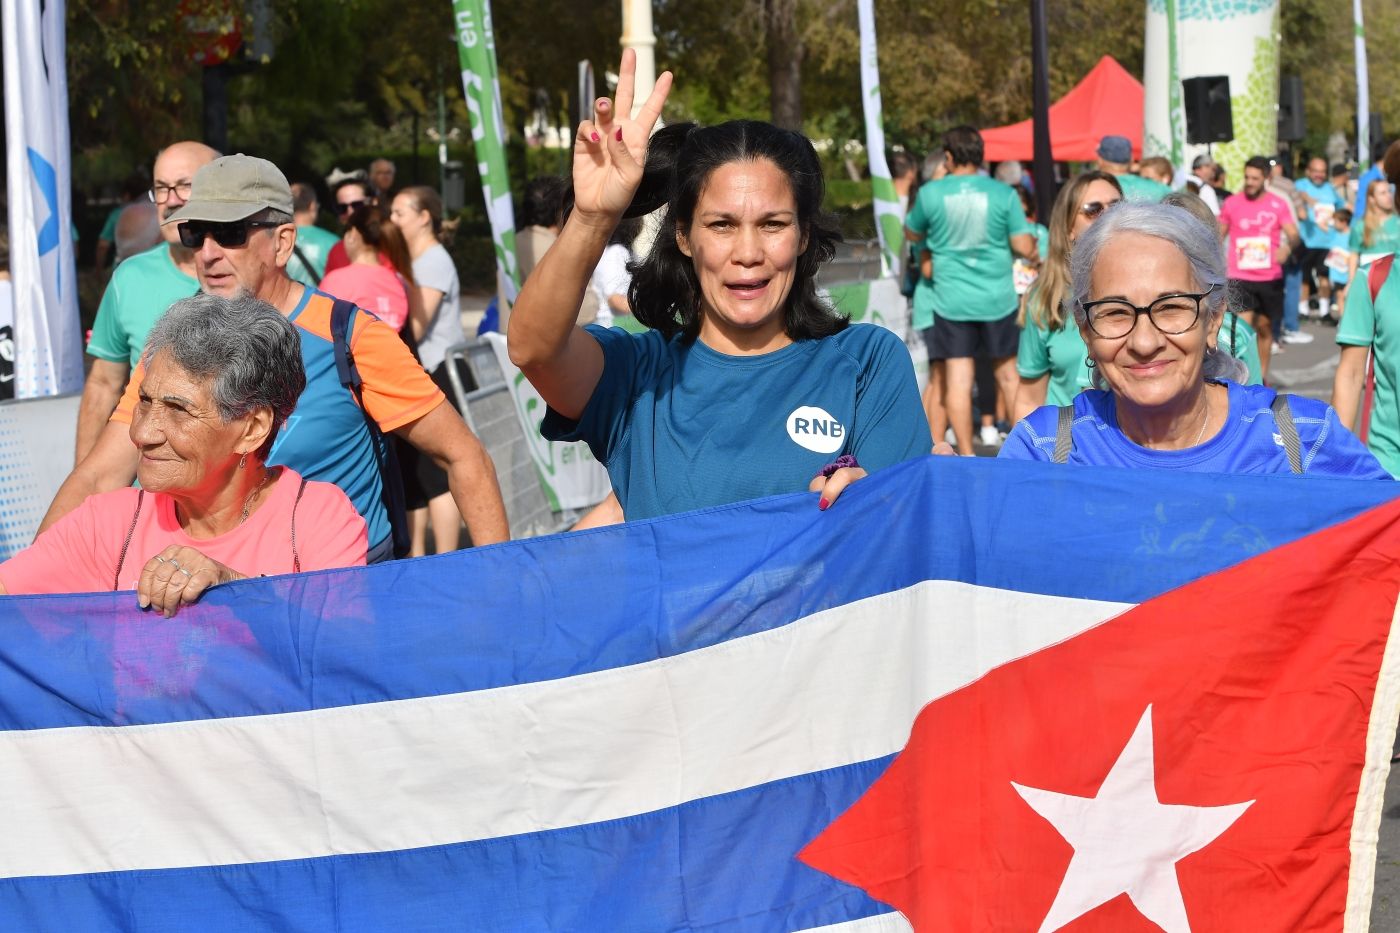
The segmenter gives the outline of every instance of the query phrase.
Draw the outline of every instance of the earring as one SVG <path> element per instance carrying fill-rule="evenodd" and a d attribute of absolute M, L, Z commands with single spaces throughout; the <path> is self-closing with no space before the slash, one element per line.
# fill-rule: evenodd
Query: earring
<path fill-rule="evenodd" d="M 1093 358 L 1089 357 L 1086 357 L 1085 365 L 1088 369 L 1092 370 L 1096 368 L 1096 364 Z"/>
<path fill-rule="evenodd" d="M 243 470 L 246 465 L 247 454 L 245 453 L 240 456 L 238 467 L 239 470 Z"/>

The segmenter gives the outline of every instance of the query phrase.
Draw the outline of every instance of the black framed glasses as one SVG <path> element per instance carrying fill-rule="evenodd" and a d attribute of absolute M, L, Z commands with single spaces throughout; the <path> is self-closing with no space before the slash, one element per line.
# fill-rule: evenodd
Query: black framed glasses
<path fill-rule="evenodd" d="M 336 215 L 344 215 L 359 209 L 370 206 L 372 202 L 366 198 L 354 201 L 342 203 L 336 203 L 334 208 Z"/>
<path fill-rule="evenodd" d="M 1183 293 L 1162 295 L 1147 306 L 1136 306 L 1120 298 L 1110 298 L 1081 303 L 1090 330 L 1099 338 L 1114 339 L 1125 337 L 1134 330 L 1139 315 L 1146 315 L 1159 332 L 1171 336 L 1182 334 L 1193 328 L 1200 316 L 1201 302 L 1218 287 L 1213 284 L 1207 291 L 1199 294 Z"/>
<path fill-rule="evenodd" d="M 1106 201 L 1092 201 L 1082 204 L 1078 211 L 1090 220 L 1095 220 L 1106 210 L 1110 207 L 1120 202 L 1122 198 Z"/>
<path fill-rule="evenodd" d="M 169 199 L 170 195 L 173 191 L 182 201 L 187 201 L 192 191 L 192 182 L 187 181 L 178 183 L 172 186 L 157 184 L 148 191 L 148 197 L 154 204 L 165 204 Z"/>
<path fill-rule="evenodd" d="M 246 245 L 251 230 L 255 228 L 281 226 L 280 222 L 243 220 L 225 223 L 201 221 L 187 221 L 178 225 L 178 233 L 183 247 L 196 250 L 201 248 L 206 237 L 212 237 L 219 246 L 225 248 L 237 248 Z"/>

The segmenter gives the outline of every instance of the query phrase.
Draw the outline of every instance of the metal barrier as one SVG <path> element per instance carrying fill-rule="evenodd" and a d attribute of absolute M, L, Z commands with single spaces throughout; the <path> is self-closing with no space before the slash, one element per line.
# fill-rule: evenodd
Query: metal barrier
<path fill-rule="evenodd" d="M 71 472 L 74 464 L 74 444 L 80 394 L 0 402 L 0 560 L 7 559 L 30 544 L 47 509 L 59 487 Z"/>
<path fill-rule="evenodd" d="M 446 353 L 448 375 L 459 407 L 468 425 L 483 443 L 495 467 L 505 506 L 512 539 L 548 534 L 568 529 L 578 518 L 575 511 L 554 512 L 540 482 L 539 474 L 515 409 L 515 402 L 492 346 L 485 339 L 477 338 L 449 347 Z M 478 388 L 469 388 L 461 376 L 462 363 Z"/>

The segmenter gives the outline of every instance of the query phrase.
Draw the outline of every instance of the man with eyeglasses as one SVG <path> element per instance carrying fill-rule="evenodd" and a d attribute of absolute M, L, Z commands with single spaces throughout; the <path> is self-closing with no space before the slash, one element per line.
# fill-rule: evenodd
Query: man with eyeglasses
<path fill-rule="evenodd" d="M 484 449 L 395 332 L 367 312 L 356 309 L 347 338 L 361 379 L 364 410 L 340 380 L 331 332 L 332 297 L 289 279 L 286 268 L 296 240 L 291 189 L 282 173 L 267 160 L 238 155 L 216 159 L 197 173 L 187 204 L 164 221 L 192 253 L 201 289 L 227 298 L 246 293 L 272 304 L 300 330 L 307 386 L 273 446 L 267 464 L 289 466 L 308 479 L 331 482 L 341 487 L 368 523 L 371 562 L 392 557 L 393 541 L 380 468 L 366 412 L 386 435 L 390 431 L 439 463 L 448 472 L 450 489 L 475 545 L 508 538 L 505 513 L 493 466 Z M 41 531 L 93 494 L 131 483 L 139 457 L 129 438 L 129 428 L 145 366 L 138 365 L 124 395 L 91 451 L 62 485 L 41 526 Z"/>
<path fill-rule="evenodd" d="M 86 352 L 93 357 L 80 404 L 75 446 L 75 462 L 80 462 L 92 448 L 117 403 L 143 347 L 149 330 L 170 304 L 194 294 L 199 289 L 192 252 L 181 245 L 174 226 L 160 228 L 164 243 L 125 259 L 115 269 L 102 298 Z M 200 142 L 185 141 L 172 144 L 158 153 L 153 167 L 153 184 L 148 194 L 161 221 L 186 204 L 195 172 L 220 154 Z"/>
<path fill-rule="evenodd" d="M 1271 171 L 1270 160 L 1263 156 L 1254 156 L 1245 163 L 1243 189 L 1225 200 L 1219 215 L 1222 234 L 1227 237 L 1227 266 L 1231 292 L 1241 306 L 1241 317 L 1254 328 L 1262 376 L 1267 383 L 1273 336 L 1272 322 L 1281 318 L 1284 311 L 1284 265 L 1294 244 L 1300 241 L 1291 202 L 1265 189 Z"/>

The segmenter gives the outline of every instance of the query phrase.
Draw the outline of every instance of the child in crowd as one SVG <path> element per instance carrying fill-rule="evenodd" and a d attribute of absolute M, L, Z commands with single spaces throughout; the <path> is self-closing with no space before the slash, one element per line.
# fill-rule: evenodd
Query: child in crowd
<path fill-rule="evenodd" d="M 1350 224 L 1352 220 L 1352 211 L 1346 208 L 1337 208 L 1332 217 L 1330 238 L 1328 242 L 1328 253 L 1325 262 L 1332 285 L 1332 302 L 1333 314 L 1324 317 L 1323 322 L 1334 324 L 1342 318 L 1349 275 L 1349 258 Z"/>

